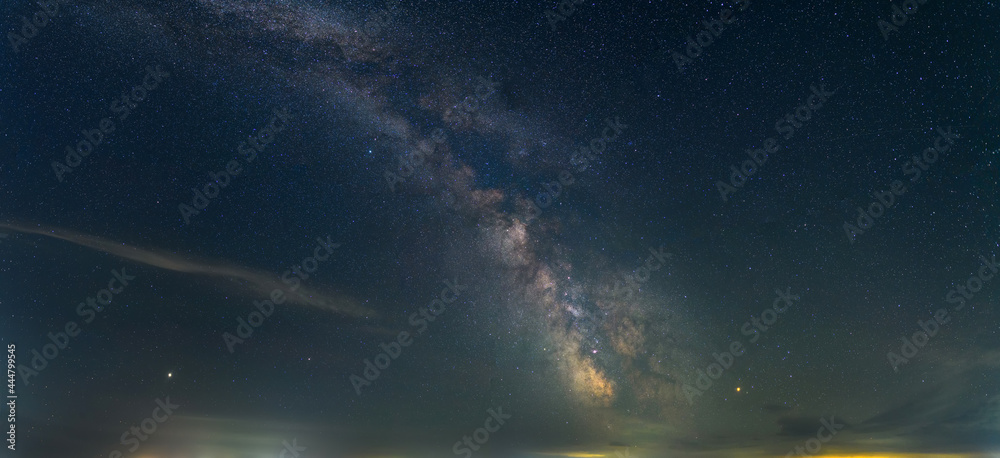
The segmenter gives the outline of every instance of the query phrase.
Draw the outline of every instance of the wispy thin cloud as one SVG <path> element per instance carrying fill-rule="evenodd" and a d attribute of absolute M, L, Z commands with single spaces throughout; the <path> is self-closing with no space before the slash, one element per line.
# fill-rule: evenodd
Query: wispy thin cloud
<path fill-rule="evenodd" d="M 184 273 L 208 277 L 220 277 L 235 282 L 241 282 L 251 289 L 246 293 L 266 299 L 274 289 L 288 290 L 287 286 L 279 280 L 279 274 L 254 270 L 226 263 L 194 259 L 154 249 L 146 249 L 107 239 L 66 229 L 36 224 L 18 223 L 0 223 L 0 228 L 22 233 L 39 235 L 65 241 L 149 266 Z M 295 293 L 286 295 L 287 303 L 317 307 L 348 316 L 374 318 L 378 313 L 363 306 L 356 300 L 345 295 L 321 291 L 302 285 Z"/>

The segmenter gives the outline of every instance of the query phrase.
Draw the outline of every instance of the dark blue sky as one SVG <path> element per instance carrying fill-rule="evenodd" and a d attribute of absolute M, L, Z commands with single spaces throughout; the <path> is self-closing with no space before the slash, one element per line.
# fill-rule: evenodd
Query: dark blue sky
<path fill-rule="evenodd" d="M 4 3 L 0 15 L 7 40 L 0 53 L 0 338 L 16 347 L 16 450 L 10 456 L 278 456 L 439 456 L 774 457 L 800 453 L 833 456 L 994 456 L 1000 452 L 1000 359 L 993 260 L 1000 251 L 998 192 L 1000 81 L 997 67 L 996 4 L 927 2 L 894 20 L 894 3 L 638 2 L 352 2 L 195 0 L 166 2 Z M 65 151 L 94 140 L 105 118 L 115 123 L 77 159 Z M 776 290 L 798 297 L 781 309 Z M 39 11 L 39 26 L 23 25 Z"/>

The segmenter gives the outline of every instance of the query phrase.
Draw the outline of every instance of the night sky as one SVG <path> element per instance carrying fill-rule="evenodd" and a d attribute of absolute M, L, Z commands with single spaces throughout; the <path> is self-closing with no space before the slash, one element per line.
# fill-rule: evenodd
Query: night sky
<path fill-rule="evenodd" d="M 18 2 L 0 4 L 0 309 L 0 343 L 7 349 L 9 386 L 4 456 L 141 458 L 486 457 L 1000 457 L 1000 59 L 996 1 L 761 2 L 561 1 L 106 0 Z"/>

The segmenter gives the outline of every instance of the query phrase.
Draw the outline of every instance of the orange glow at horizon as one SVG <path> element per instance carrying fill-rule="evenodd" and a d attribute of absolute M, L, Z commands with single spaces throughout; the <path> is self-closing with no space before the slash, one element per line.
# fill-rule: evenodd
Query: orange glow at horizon
<path fill-rule="evenodd" d="M 825 458 L 967 458 L 975 455 L 965 454 L 908 454 L 905 453 L 901 454 L 832 454 L 828 455 L 824 454 L 814 456 Z"/>

